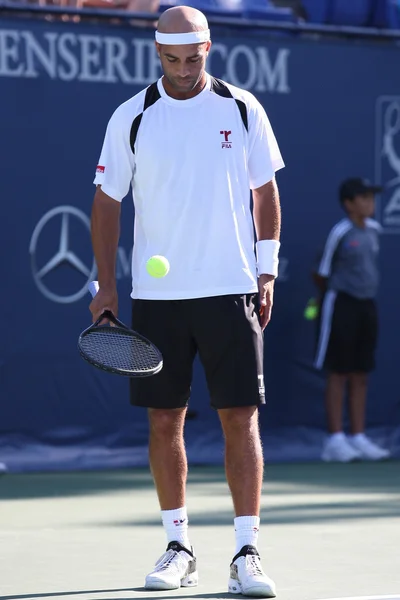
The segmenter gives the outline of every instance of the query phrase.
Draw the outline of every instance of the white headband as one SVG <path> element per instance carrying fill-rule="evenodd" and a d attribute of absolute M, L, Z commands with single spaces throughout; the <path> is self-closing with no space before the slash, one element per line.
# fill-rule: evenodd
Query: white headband
<path fill-rule="evenodd" d="M 155 38 L 158 43 L 168 45 L 180 45 L 195 44 L 202 43 L 210 41 L 210 31 L 208 28 L 207 30 L 184 33 L 180 33 L 176 34 L 155 32 Z"/>

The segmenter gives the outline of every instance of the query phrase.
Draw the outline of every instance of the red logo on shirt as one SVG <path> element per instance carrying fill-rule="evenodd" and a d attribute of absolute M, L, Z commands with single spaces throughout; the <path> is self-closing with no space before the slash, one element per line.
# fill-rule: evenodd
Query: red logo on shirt
<path fill-rule="evenodd" d="M 230 131 L 222 130 L 221 129 L 220 134 L 224 136 L 224 141 L 222 142 L 221 143 L 222 148 L 230 148 L 232 147 L 232 143 L 229 140 L 229 136 L 230 136 L 232 132 Z"/>
<path fill-rule="evenodd" d="M 100 165 L 98 165 L 96 169 L 96 173 L 104 173 L 105 169 L 105 167 Z"/>

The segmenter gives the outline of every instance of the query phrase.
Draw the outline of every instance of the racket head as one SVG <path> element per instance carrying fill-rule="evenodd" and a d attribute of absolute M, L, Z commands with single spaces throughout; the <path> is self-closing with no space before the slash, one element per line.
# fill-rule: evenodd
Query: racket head
<path fill-rule="evenodd" d="M 143 336 L 127 327 L 109 311 L 104 311 L 97 321 L 81 333 L 78 340 L 78 349 L 81 357 L 92 365 L 107 372 L 129 377 L 143 378 L 157 374 L 163 368 L 163 361 L 162 354 L 155 345 Z M 103 319 L 109 320 L 113 325 L 99 324 Z"/>

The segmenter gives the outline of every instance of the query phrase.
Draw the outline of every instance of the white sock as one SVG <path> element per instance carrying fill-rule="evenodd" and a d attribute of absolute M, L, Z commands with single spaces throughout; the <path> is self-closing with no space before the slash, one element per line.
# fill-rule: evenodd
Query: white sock
<path fill-rule="evenodd" d="M 162 510 L 161 513 L 163 525 L 167 535 L 168 542 L 176 541 L 183 545 L 187 549 L 191 550 L 191 547 L 188 536 L 188 520 L 186 507 L 182 507 L 174 510 Z"/>
<path fill-rule="evenodd" d="M 235 555 L 241 550 L 243 546 L 247 545 L 251 545 L 257 547 L 258 534 L 259 532 L 260 518 L 257 516 L 241 516 L 234 519 L 235 532 L 236 544 Z"/>

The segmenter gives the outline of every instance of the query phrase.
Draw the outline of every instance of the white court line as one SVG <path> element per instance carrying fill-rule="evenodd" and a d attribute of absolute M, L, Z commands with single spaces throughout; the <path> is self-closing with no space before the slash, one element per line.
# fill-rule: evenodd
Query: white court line
<path fill-rule="evenodd" d="M 364 596 L 350 597 L 330 598 L 322 599 L 325 600 L 400 600 L 400 595 L 384 595 L 380 596 Z"/>

